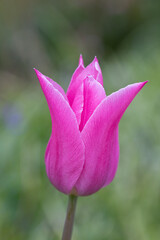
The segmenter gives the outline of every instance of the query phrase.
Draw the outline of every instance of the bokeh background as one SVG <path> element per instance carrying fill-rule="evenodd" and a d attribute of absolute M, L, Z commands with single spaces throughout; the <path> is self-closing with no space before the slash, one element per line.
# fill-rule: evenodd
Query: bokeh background
<path fill-rule="evenodd" d="M 73 236 L 73 240 L 138 240 L 159 240 L 160 232 L 160 97 L 160 0 L 84 0 L 78 1 L 26 0 L 0 0 L 0 7 L 0 239 L 7 240 L 60 240 L 67 206 L 67 197 L 52 187 L 46 175 L 44 161 L 44 153 L 51 130 L 51 123 L 48 108 L 33 69 L 35 67 L 58 82 L 66 90 L 73 72 L 77 66 L 79 54 L 83 54 L 85 65 L 89 64 L 96 54 L 100 63 L 104 78 L 104 85 L 107 95 L 131 83 L 148 80 L 150 81 L 138 95 L 125 114 L 120 124 L 120 145 L 121 151 L 119 169 L 113 182 L 107 187 L 89 197 L 79 198 Z"/>

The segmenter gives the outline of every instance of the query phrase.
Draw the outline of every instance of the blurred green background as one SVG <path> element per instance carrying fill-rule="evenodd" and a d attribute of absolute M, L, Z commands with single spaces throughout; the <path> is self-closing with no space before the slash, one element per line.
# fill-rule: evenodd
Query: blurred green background
<path fill-rule="evenodd" d="M 107 95 L 131 83 L 148 80 L 150 81 L 138 95 L 125 114 L 120 124 L 120 160 L 118 172 L 113 182 L 107 187 L 89 197 L 79 198 L 73 236 L 73 240 L 138 240 L 159 240 L 160 232 L 160 97 L 160 1 L 138 0 L 83 0 L 79 1 L 23 0 L 0 0 L 0 7 L 0 239 L 7 240 L 51 240 L 60 240 L 67 206 L 67 197 L 52 187 L 46 175 L 44 161 L 44 154 L 51 130 L 51 123 L 48 108 L 33 69 L 35 67 L 58 82 L 66 90 L 73 72 L 77 66 L 79 54 L 83 54 L 85 66 L 97 55 L 104 77 L 104 85 Z"/>

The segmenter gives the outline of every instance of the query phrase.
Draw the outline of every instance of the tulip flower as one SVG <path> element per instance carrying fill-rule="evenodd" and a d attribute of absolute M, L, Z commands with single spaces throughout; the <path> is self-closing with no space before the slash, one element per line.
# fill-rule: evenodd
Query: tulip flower
<path fill-rule="evenodd" d="M 119 123 L 124 113 L 134 98 L 147 82 L 134 83 L 107 96 L 103 87 L 103 79 L 101 70 L 98 61 L 96 57 L 87 67 L 84 67 L 82 56 L 80 56 L 79 64 L 73 75 L 66 94 L 60 85 L 55 82 L 35 69 L 38 78 L 43 92 L 47 101 L 51 116 L 52 124 L 52 129 L 51 136 L 48 143 L 45 155 L 45 162 L 47 174 L 50 181 L 58 190 L 68 195 L 83 196 L 90 195 L 111 183 L 115 176 L 117 170 L 119 158 L 119 151 L 118 128 Z"/>

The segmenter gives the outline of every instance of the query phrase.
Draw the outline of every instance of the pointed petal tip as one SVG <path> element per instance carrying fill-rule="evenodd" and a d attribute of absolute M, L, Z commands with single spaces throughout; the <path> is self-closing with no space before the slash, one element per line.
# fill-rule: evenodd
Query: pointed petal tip
<path fill-rule="evenodd" d="M 137 83 L 140 85 L 140 90 L 148 83 L 148 79 L 147 81 Z"/>
<path fill-rule="evenodd" d="M 33 68 L 39 80 L 41 80 L 39 78 L 43 76 L 44 76 L 40 71 L 35 68 Z"/>
<path fill-rule="evenodd" d="M 150 81 L 147 80 L 143 82 L 140 82 L 144 85 Z"/>
<path fill-rule="evenodd" d="M 35 72 L 37 76 L 37 77 L 43 74 L 38 70 L 35 68 L 32 69 L 35 71 Z"/>
<path fill-rule="evenodd" d="M 97 56 L 95 56 L 93 61 L 98 62 L 98 60 Z"/>
<path fill-rule="evenodd" d="M 95 65 L 95 69 L 100 73 L 101 73 L 101 68 L 100 68 L 98 60 L 96 56 L 95 55 L 94 61 Z"/>
<path fill-rule="evenodd" d="M 41 73 L 41 72 L 34 68 L 34 70 L 36 74 L 42 88 L 43 89 L 48 85 L 52 85 L 50 81 L 48 80 L 46 76 Z"/>
<path fill-rule="evenodd" d="M 148 84 L 148 81 L 143 81 L 145 82 L 139 82 L 128 85 L 129 88 L 135 89 L 137 93 L 146 85 L 147 82 Z M 124 89 L 125 89 L 125 88 L 124 87 Z"/>
<path fill-rule="evenodd" d="M 147 80 L 143 83 L 145 84 L 149 82 L 149 80 Z"/>
<path fill-rule="evenodd" d="M 84 68 L 84 64 L 82 54 L 80 54 L 79 61 L 79 65 L 82 65 Z"/>
<path fill-rule="evenodd" d="M 98 62 L 98 60 L 96 56 L 95 56 L 92 62 L 90 63 L 93 64 L 99 63 Z"/>
<path fill-rule="evenodd" d="M 143 86 L 147 84 L 149 81 L 147 80 L 143 82 Z"/>

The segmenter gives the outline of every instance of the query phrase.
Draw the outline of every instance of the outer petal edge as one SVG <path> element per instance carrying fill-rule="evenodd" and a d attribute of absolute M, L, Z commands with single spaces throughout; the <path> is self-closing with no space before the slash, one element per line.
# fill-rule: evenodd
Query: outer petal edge
<path fill-rule="evenodd" d="M 82 131 L 82 138 L 84 142 L 85 148 L 85 161 L 84 165 L 83 170 L 76 184 L 76 188 L 78 192 L 78 194 L 83 196 L 93 194 L 101 188 L 109 184 L 113 179 L 115 175 L 118 165 L 119 154 L 118 131 L 118 125 L 121 118 L 127 108 L 137 94 L 147 82 L 142 83 L 138 83 L 130 85 L 112 94 L 102 101 L 88 121 Z"/>
<path fill-rule="evenodd" d="M 75 115 L 68 103 L 59 91 L 45 78 L 41 78 L 37 75 L 48 104 L 51 116 L 52 122 L 52 133 L 46 150 L 45 159 L 47 174 L 52 184 L 60 191 L 64 193 L 69 194 L 77 181 L 83 168 L 84 160 L 84 145 L 79 131 L 78 126 Z"/>

